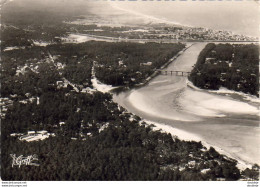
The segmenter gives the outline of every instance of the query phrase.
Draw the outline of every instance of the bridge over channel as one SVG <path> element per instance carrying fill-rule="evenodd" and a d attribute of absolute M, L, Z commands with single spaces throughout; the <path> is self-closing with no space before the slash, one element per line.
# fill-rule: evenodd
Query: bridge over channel
<path fill-rule="evenodd" d="M 189 76 L 191 72 L 180 71 L 174 70 L 163 70 L 157 69 L 156 71 L 160 73 L 162 75 L 178 76 Z"/>

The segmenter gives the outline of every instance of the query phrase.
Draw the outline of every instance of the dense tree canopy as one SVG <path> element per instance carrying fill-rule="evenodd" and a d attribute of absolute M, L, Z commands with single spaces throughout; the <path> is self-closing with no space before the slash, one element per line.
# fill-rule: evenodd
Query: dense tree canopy
<path fill-rule="evenodd" d="M 100 66 L 99 76 L 108 64 L 119 72 L 124 72 L 117 65 L 113 66 L 113 59 L 124 58 L 125 65 L 129 71 L 144 62 L 145 48 L 157 47 L 161 49 L 168 49 L 165 61 L 179 50 L 183 45 L 137 44 L 109 44 L 102 42 L 91 42 L 82 44 L 52 45 L 45 47 L 33 47 L 22 52 L 18 50 L 7 51 L 3 52 L 3 62 L 2 87 L 1 94 L 11 103 L 4 107 L 8 108 L 1 122 L 2 157 L 1 164 L 1 175 L 3 180 L 215 180 L 222 178 L 229 180 L 236 180 L 240 177 L 240 173 L 236 166 L 236 161 L 225 157 L 216 152 L 213 148 L 206 150 L 200 142 L 192 142 L 182 141 L 168 134 L 153 130 L 149 125 L 136 116 L 127 112 L 112 101 L 112 95 L 96 91 L 88 92 L 82 92 L 83 88 L 93 89 L 91 82 L 93 60 Z M 28 130 L 46 130 L 56 136 L 40 141 L 26 142 L 9 135 L 13 133 L 22 133 L 26 134 Z M 12 166 L 12 159 L 9 154 L 22 155 L 26 156 L 34 154 L 38 156 L 40 166 Z M 246 170 L 244 175 L 255 177 L 257 170 Z M 144 66 L 150 71 L 160 65 L 161 61 L 155 61 L 154 66 Z M 139 52 L 134 52 L 134 46 L 140 48 Z M 150 53 L 151 58 L 159 59 L 164 57 L 156 57 Z M 65 86 L 65 80 L 72 82 Z M 115 49 L 113 54 L 108 47 Z M 147 75 L 142 75 L 141 80 L 145 79 Z M 128 79 L 121 77 L 124 81 Z M 202 172 L 205 168 L 207 172 Z"/>
<path fill-rule="evenodd" d="M 201 51 L 194 69 L 193 69 L 189 78 L 194 84 L 200 88 L 218 90 L 221 86 L 232 90 L 239 91 L 250 94 L 254 95 L 259 96 L 259 46 L 252 44 L 232 44 L 219 44 L 217 45 L 210 43 Z"/>

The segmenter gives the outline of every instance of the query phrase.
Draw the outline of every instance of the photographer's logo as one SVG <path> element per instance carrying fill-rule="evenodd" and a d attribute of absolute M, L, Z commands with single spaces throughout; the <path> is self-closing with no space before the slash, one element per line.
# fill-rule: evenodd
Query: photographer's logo
<path fill-rule="evenodd" d="M 13 160 L 12 161 L 12 167 L 16 166 L 15 165 L 19 166 L 20 169 L 21 165 L 29 165 L 34 166 L 38 166 L 40 165 L 34 162 L 37 161 L 38 161 L 37 155 L 34 154 L 34 155 L 25 156 L 21 155 L 18 157 L 16 157 L 16 154 L 10 154 L 10 156 L 11 156 Z"/>

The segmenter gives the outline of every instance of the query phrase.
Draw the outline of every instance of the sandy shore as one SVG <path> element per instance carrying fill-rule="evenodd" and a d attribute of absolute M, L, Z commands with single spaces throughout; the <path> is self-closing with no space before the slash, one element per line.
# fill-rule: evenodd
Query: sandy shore
<path fill-rule="evenodd" d="M 143 118 L 145 122 L 149 124 L 153 124 L 157 127 L 154 129 L 161 129 L 166 132 L 170 133 L 175 136 L 183 140 L 192 141 L 201 141 L 204 146 L 208 148 L 211 146 L 215 148 L 219 152 L 225 155 L 238 161 L 238 167 L 241 169 L 250 168 L 252 164 L 259 163 L 259 153 L 258 144 L 259 136 L 260 132 L 258 127 L 247 126 L 243 126 L 239 119 L 235 122 L 233 119 L 227 120 L 222 120 L 225 122 L 221 124 L 216 124 L 214 120 L 204 121 L 186 121 L 172 120 L 170 115 L 166 119 L 165 116 L 153 115 L 143 112 L 135 108 L 135 103 L 130 103 L 126 96 L 121 95 L 114 97 L 114 100 L 129 111 Z M 251 122 L 250 120 L 247 122 Z M 233 123 L 237 125 L 231 124 Z M 126 94 L 129 95 L 130 93 Z"/>
<path fill-rule="evenodd" d="M 221 154 L 226 155 L 226 156 L 237 160 L 238 162 L 237 167 L 241 170 L 243 170 L 247 168 L 251 168 L 252 166 L 252 164 L 246 162 L 240 159 L 233 156 L 219 147 L 209 144 L 208 142 L 198 135 L 181 130 L 170 126 L 162 123 L 159 123 L 147 120 L 143 120 L 148 124 L 153 124 L 155 125 L 154 130 L 162 130 L 162 132 L 166 132 L 171 134 L 173 136 L 177 136 L 179 139 L 187 141 L 197 141 L 197 142 L 201 141 L 204 147 L 205 146 L 208 150 L 211 146 L 212 147 Z"/>
<path fill-rule="evenodd" d="M 157 127 L 178 136 L 180 139 L 200 141 L 204 142 L 204 145 L 213 145 L 219 152 L 240 161 L 240 168 L 244 168 L 255 163 L 260 163 L 259 142 L 260 138 L 259 121 L 259 108 L 246 102 L 234 99 L 228 96 L 215 93 L 207 93 L 187 87 L 187 78 L 179 76 L 169 76 L 159 75 L 152 80 L 149 84 L 139 89 L 129 91 L 118 95 L 114 95 L 114 101 L 118 103 L 129 111 L 141 117 L 146 120 L 155 122 Z M 190 71 L 193 65 L 196 61 L 198 55 L 201 50 L 207 44 L 195 44 L 168 66 L 167 70 L 176 69 L 186 71 Z"/>

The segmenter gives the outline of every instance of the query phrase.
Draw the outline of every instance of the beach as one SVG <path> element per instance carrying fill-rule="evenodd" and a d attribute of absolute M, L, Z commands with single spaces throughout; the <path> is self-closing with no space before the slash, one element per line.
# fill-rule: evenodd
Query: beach
<path fill-rule="evenodd" d="M 145 87 L 124 92 L 114 96 L 114 101 L 125 108 L 129 111 L 141 117 L 145 120 L 157 123 L 157 126 L 162 127 L 166 132 L 170 131 L 173 135 L 175 134 L 181 139 L 201 141 L 205 144 L 215 146 L 223 154 L 227 155 L 243 163 L 245 167 L 251 164 L 260 163 L 259 144 L 260 139 L 259 134 L 260 133 L 258 124 L 259 118 L 259 109 L 256 104 L 232 98 L 230 95 L 223 95 L 195 89 L 187 86 L 187 77 L 177 76 L 171 76 L 159 75 L 153 79 Z M 167 70 L 177 69 L 183 71 L 191 71 L 192 67 L 196 62 L 198 54 L 204 47 L 206 43 L 199 43 L 192 46 L 188 49 L 171 64 L 167 68 Z"/>

